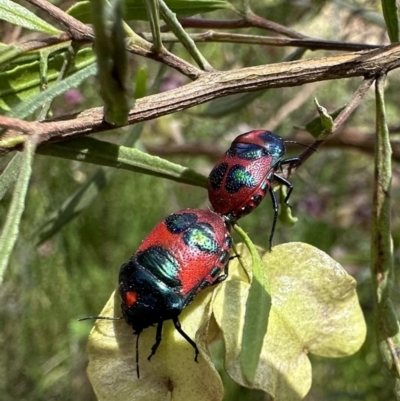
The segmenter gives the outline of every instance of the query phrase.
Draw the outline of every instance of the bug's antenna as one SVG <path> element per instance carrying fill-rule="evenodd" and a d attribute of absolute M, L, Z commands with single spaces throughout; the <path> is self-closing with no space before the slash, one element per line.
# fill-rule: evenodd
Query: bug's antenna
<path fill-rule="evenodd" d="M 292 140 L 286 140 L 283 142 L 287 143 L 291 143 L 296 144 L 301 146 L 306 147 L 315 151 L 316 153 L 318 150 L 312 146 L 304 144 L 300 142 Z"/>
<path fill-rule="evenodd" d="M 95 316 L 89 316 L 82 318 L 78 319 L 78 321 L 81 321 L 93 319 L 100 320 L 120 320 L 124 318 L 122 317 L 113 317 Z"/>

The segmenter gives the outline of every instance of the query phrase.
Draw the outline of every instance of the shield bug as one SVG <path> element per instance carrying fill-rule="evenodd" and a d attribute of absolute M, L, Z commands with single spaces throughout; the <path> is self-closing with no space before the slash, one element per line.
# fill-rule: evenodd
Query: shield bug
<path fill-rule="evenodd" d="M 176 329 L 195 350 L 195 362 L 199 353 L 196 343 L 184 332 L 178 318 L 183 309 L 191 303 L 196 294 L 207 287 L 221 282 L 226 279 L 228 272 L 229 253 L 232 246 L 232 240 L 224 218 L 216 213 L 208 210 L 186 209 L 170 215 L 155 227 L 145 239 L 131 258 L 121 266 L 119 276 L 119 291 L 121 299 L 122 318 L 110 318 L 98 316 L 85 318 L 80 320 L 92 318 L 99 319 L 123 319 L 133 328 L 133 332 L 137 335 L 136 352 L 137 374 L 139 378 L 138 340 L 141 332 L 149 326 L 157 325 L 156 339 L 148 359 L 154 355 L 161 342 L 163 322 L 171 319 Z"/>
<path fill-rule="evenodd" d="M 230 224 L 234 224 L 240 218 L 250 213 L 261 203 L 268 191 L 271 197 L 274 211 L 274 216 L 269 240 L 269 244 L 271 249 L 278 213 L 278 203 L 271 184 L 274 181 L 289 187 L 284 202 L 287 206 L 293 187 L 290 182 L 276 173 L 284 164 L 295 165 L 299 162 L 299 158 L 292 158 L 282 159 L 286 152 L 285 141 L 280 136 L 269 131 L 261 130 L 253 130 L 236 137 L 227 151 L 210 172 L 208 180 L 208 193 L 210 202 L 215 212 L 225 216 Z"/>

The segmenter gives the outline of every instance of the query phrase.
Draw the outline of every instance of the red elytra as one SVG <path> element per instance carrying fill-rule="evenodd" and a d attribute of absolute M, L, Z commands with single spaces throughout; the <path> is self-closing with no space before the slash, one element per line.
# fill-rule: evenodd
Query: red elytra
<path fill-rule="evenodd" d="M 231 224 L 235 223 L 238 219 L 252 212 L 263 200 L 267 192 L 270 192 L 274 210 L 274 218 L 269 242 L 271 248 L 278 212 L 278 204 L 271 186 L 273 180 L 277 181 L 289 188 L 288 193 L 284 201 L 287 205 L 293 187 L 290 182 L 276 174 L 283 164 L 296 164 L 299 160 L 298 158 L 282 159 L 286 151 L 285 142 L 280 136 L 266 130 L 254 130 L 238 136 L 232 143 L 230 147 L 210 172 L 208 183 L 208 191 L 209 199 L 214 211 L 225 216 Z"/>
<path fill-rule="evenodd" d="M 168 250 L 169 254 L 173 256 L 179 265 L 175 278 L 179 280 L 181 284 L 179 294 L 185 296 L 201 283 L 213 284 L 227 264 L 231 247 L 231 238 L 224 219 L 214 211 L 197 209 L 185 209 L 169 216 L 156 226 L 139 247 L 136 254 L 156 246 Z M 163 273 L 174 275 L 172 271 L 168 272 L 166 265 Z M 197 292 L 203 289 L 200 287 Z"/>

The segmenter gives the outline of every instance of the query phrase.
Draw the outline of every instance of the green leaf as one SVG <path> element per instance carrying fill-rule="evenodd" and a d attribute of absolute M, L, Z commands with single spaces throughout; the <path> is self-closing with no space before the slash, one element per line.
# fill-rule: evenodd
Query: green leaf
<path fill-rule="evenodd" d="M 335 119 L 346 106 L 342 106 L 342 107 L 336 110 L 327 117 L 327 119 L 322 119 L 321 116 L 315 118 L 308 123 L 307 123 L 305 127 L 300 127 L 298 128 L 309 132 L 314 138 L 318 139 L 321 139 L 324 134 L 325 136 L 326 130 L 326 123 L 323 122 L 329 120 L 329 117 Z"/>
<path fill-rule="evenodd" d="M 0 73 L 0 113 L 5 114 L 20 103 L 36 95 L 41 92 L 41 86 L 40 65 L 39 61 L 29 62 Z M 80 70 L 93 64 L 95 60 L 92 49 L 87 48 L 78 52 L 73 65 L 69 72 L 71 75 Z M 56 81 L 64 62 L 64 55 L 56 53 L 53 57 L 50 57 L 48 65 L 47 80 L 50 86 Z"/>
<path fill-rule="evenodd" d="M 72 88 L 76 88 L 87 78 L 96 74 L 97 70 L 97 64 L 92 64 L 79 71 L 65 79 L 55 84 L 48 89 L 28 99 L 12 109 L 8 114 L 10 116 L 22 119 L 33 113 L 45 103 L 52 101 L 56 97 L 64 93 Z"/>
<path fill-rule="evenodd" d="M 319 103 L 316 97 L 314 101 L 315 104 L 320 117 L 321 122 L 323 129 L 323 134 L 321 135 L 329 135 L 332 131 L 334 123 L 334 119 L 330 116 L 325 108 L 319 104 Z M 320 134 L 319 140 L 320 139 L 322 139 Z"/>
<path fill-rule="evenodd" d="M 151 33 L 152 31 L 153 45 L 157 53 L 162 50 L 162 43 L 160 27 L 159 4 L 158 0 L 148 0 L 144 2 L 145 4 L 148 15 L 148 19 L 150 23 Z"/>
<path fill-rule="evenodd" d="M 391 202 L 391 185 L 393 176 L 392 169 L 392 157 L 391 138 L 387 124 L 387 117 L 385 107 L 385 99 L 384 95 L 386 76 L 382 75 L 376 81 L 375 93 L 376 101 L 376 130 L 375 151 L 373 193 L 371 249 L 371 270 L 372 286 L 375 302 L 376 316 L 374 324 L 381 357 L 388 370 L 396 381 L 398 374 L 396 370 L 392 371 L 393 366 L 397 363 L 397 355 L 393 353 L 393 346 L 400 342 L 398 313 L 393 304 L 394 299 L 393 295 L 391 278 L 394 274 L 394 257 L 392 231 L 391 225 L 392 221 L 391 215 L 392 211 Z"/>
<path fill-rule="evenodd" d="M 68 198 L 58 210 L 46 219 L 46 221 L 39 229 L 35 235 L 38 239 L 36 245 L 40 245 L 58 232 L 67 224 L 84 210 L 97 198 L 99 194 L 109 181 L 111 176 L 114 172 L 114 169 L 99 168 L 93 176 L 87 182 Z"/>
<path fill-rule="evenodd" d="M 311 365 L 307 355 L 310 352 L 317 355 L 329 357 L 340 357 L 353 354 L 360 348 L 364 341 L 366 333 L 366 326 L 356 293 L 356 282 L 340 265 L 323 252 L 309 245 L 301 243 L 290 243 L 274 247 L 272 251 L 264 253 L 263 262 L 265 279 L 268 284 L 272 302 L 268 324 L 268 329 L 264 339 L 253 385 L 249 385 L 242 371 L 240 361 L 244 346 L 242 332 L 245 321 L 246 306 L 244 301 L 248 296 L 250 286 L 244 274 L 236 274 L 241 269 L 236 259 L 230 262 L 230 279 L 220 285 L 213 304 L 214 316 L 222 332 L 226 350 L 225 367 L 231 378 L 243 386 L 260 389 L 268 393 L 277 401 L 301 400 L 309 390 L 311 383 Z M 240 250 L 241 258 L 247 265 L 251 263 L 251 257 L 243 246 Z M 259 312 L 256 307 L 252 312 L 259 317 Z"/>
<path fill-rule="evenodd" d="M 293 226 L 297 223 L 298 219 L 298 218 L 293 216 L 292 213 L 292 208 L 288 205 L 284 203 L 284 201 L 287 195 L 288 190 L 287 186 L 283 185 L 280 185 L 278 191 L 279 189 L 279 218 L 280 222 L 289 227 Z"/>
<path fill-rule="evenodd" d="M 75 218 L 97 198 L 99 194 L 106 186 L 110 181 L 112 176 L 116 170 L 115 169 L 100 167 L 87 181 L 64 202 L 62 206 L 49 216 L 37 231 L 34 236 L 38 238 L 37 244 L 39 245 L 61 230 L 68 223 Z M 140 135 L 143 128 L 143 123 L 139 123 L 134 126 L 131 133 L 130 131 L 123 142 L 125 146 L 131 147 Z"/>
<path fill-rule="evenodd" d="M 206 59 L 198 49 L 195 42 L 185 30 L 180 23 L 175 13 L 171 11 L 166 3 L 162 0 L 158 0 L 159 9 L 160 15 L 169 28 L 182 44 L 186 49 L 190 55 L 203 71 L 213 71 L 213 67 L 210 65 Z"/>
<path fill-rule="evenodd" d="M 37 153 L 90 163 L 98 165 L 120 168 L 141 173 L 169 179 L 179 182 L 202 187 L 207 189 L 207 178 L 193 170 L 168 161 L 159 157 L 153 156 L 135 149 L 117 145 L 107 142 L 88 137 L 83 138 L 78 138 L 67 142 L 56 144 L 46 144 L 38 148 Z"/>
<path fill-rule="evenodd" d="M 14 64 L 14 67 L 24 64 L 39 60 L 41 52 L 45 49 L 39 49 L 31 51 L 28 51 L 29 45 L 24 43 L 16 45 L 7 45 L 0 42 L 0 60 L 1 70 L 5 71 L 7 66 L 10 62 Z M 46 46 L 45 51 L 54 56 L 56 54 L 64 51 L 70 47 L 70 42 L 63 42 L 52 45 Z M 12 67 L 8 66 L 9 70 Z"/>
<path fill-rule="evenodd" d="M 26 141 L 18 176 L 11 202 L 6 218 L 0 238 L 0 285 L 3 282 L 5 270 L 18 236 L 20 222 L 25 206 L 25 201 L 29 182 L 32 172 L 32 165 L 36 148 L 36 144 L 31 140 Z"/>
<path fill-rule="evenodd" d="M 23 49 L 19 46 L 15 45 L 6 45 L 2 43 L 0 43 L 0 65 L 4 64 L 9 61 L 13 59 L 22 53 L 23 53 Z"/>
<path fill-rule="evenodd" d="M 8 190 L 14 183 L 18 177 L 21 167 L 23 160 L 22 153 L 17 152 L 7 166 L 3 172 L 0 177 L 0 201 L 4 196 Z"/>
<path fill-rule="evenodd" d="M 383 14 L 387 28 L 389 37 L 392 43 L 400 41 L 399 32 L 399 13 L 396 0 L 381 0 Z"/>
<path fill-rule="evenodd" d="M 137 70 L 135 80 L 135 89 L 134 98 L 137 99 L 141 98 L 146 96 L 147 92 L 148 71 L 146 67 L 141 67 Z"/>
<path fill-rule="evenodd" d="M 46 33 L 50 35 L 57 35 L 62 32 L 35 15 L 30 11 L 24 7 L 12 1 L 8 0 L 0 0 L 0 19 L 4 20 L 11 23 L 31 30 L 38 31 Z"/>
<path fill-rule="evenodd" d="M 149 363 L 147 358 L 155 341 L 156 327 L 149 327 L 142 332 L 139 339 L 140 379 L 136 377 L 136 360 L 135 349 L 136 337 L 124 320 L 111 322 L 106 320 L 98 320 L 90 333 L 87 350 L 89 359 L 88 376 L 99 401 L 117 400 L 122 401 L 146 401 L 151 400 L 158 401 L 169 399 L 176 401 L 221 401 L 223 397 L 223 389 L 221 379 L 212 362 L 205 341 L 208 337 L 211 308 L 210 304 L 213 294 L 212 290 L 208 289 L 197 295 L 193 302 L 182 313 L 179 317 L 183 329 L 190 337 L 195 340 L 200 352 L 197 364 L 194 360 L 194 352 L 192 347 L 175 329 L 171 321 L 164 322 L 161 344 Z M 99 315 L 103 316 L 121 317 L 121 313 L 119 293 L 115 292 Z"/>
<path fill-rule="evenodd" d="M 178 18 L 191 16 L 202 13 L 205 13 L 221 9 L 233 9 L 232 5 L 227 1 L 221 0 L 167 0 L 165 2 L 172 12 L 176 13 Z M 143 20 L 147 21 L 148 17 L 143 0 L 125 0 L 125 20 Z M 85 23 L 92 23 L 90 11 L 90 1 L 81 1 L 73 5 L 67 12 L 69 14 L 81 21 Z"/>
<path fill-rule="evenodd" d="M 241 368 L 245 379 L 249 386 L 253 384 L 257 368 L 265 334 L 267 331 L 269 315 L 271 307 L 271 297 L 268 291 L 268 283 L 265 282 L 264 273 L 264 268 L 258 251 L 245 232 L 235 224 L 235 230 L 239 235 L 246 245 L 251 255 L 251 265 L 253 270 L 253 274 L 246 304 L 245 319 L 243 330 L 242 348 L 240 356 Z M 259 313 L 253 313 L 255 309 Z"/>
<path fill-rule="evenodd" d="M 97 55 L 98 73 L 98 80 L 100 84 L 100 93 L 104 102 L 104 119 L 111 124 L 118 126 L 126 125 L 129 109 L 133 104 L 133 100 L 128 83 L 129 79 L 127 60 L 127 55 L 125 47 L 125 34 L 123 26 L 122 13 L 122 6 L 120 0 L 114 0 L 112 6 L 109 8 L 104 0 L 92 0 L 92 13 L 95 35 L 95 44 L 94 48 Z"/>

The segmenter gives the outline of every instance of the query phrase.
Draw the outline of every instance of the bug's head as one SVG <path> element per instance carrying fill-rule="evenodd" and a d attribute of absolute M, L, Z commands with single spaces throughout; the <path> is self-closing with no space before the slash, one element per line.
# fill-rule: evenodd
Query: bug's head
<path fill-rule="evenodd" d="M 264 156 L 269 156 L 278 161 L 283 157 L 286 151 L 285 143 L 283 139 L 278 135 L 272 132 L 264 130 L 254 130 L 238 136 L 232 143 L 233 147 L 241 146 L 241 144 L 246 144 L 246 146 L 256 146 L 262 149 Z"/>
<path fill-rule="evenodd" d="M 133 290 L 125 290 L 124 288 L 120 288 L 121 301 L 121 308 L 123 316 L 128 325 L 131 326 L 135 334 L 139 334 L 144 329 L 157 323 L 161 317 L 153 298 L 150 294 L 139 294 Z"/>
<path fill-rule="evenodd" d="M 267 154 L 278 160 L 282 158 L 286 152 L 286 148 L 284 140 L 280 136 L 269 131 L 264 131 L 260 133 L 259 132 L 258 137 L 262 140 L 264 149 L 266 150 Z"/>

